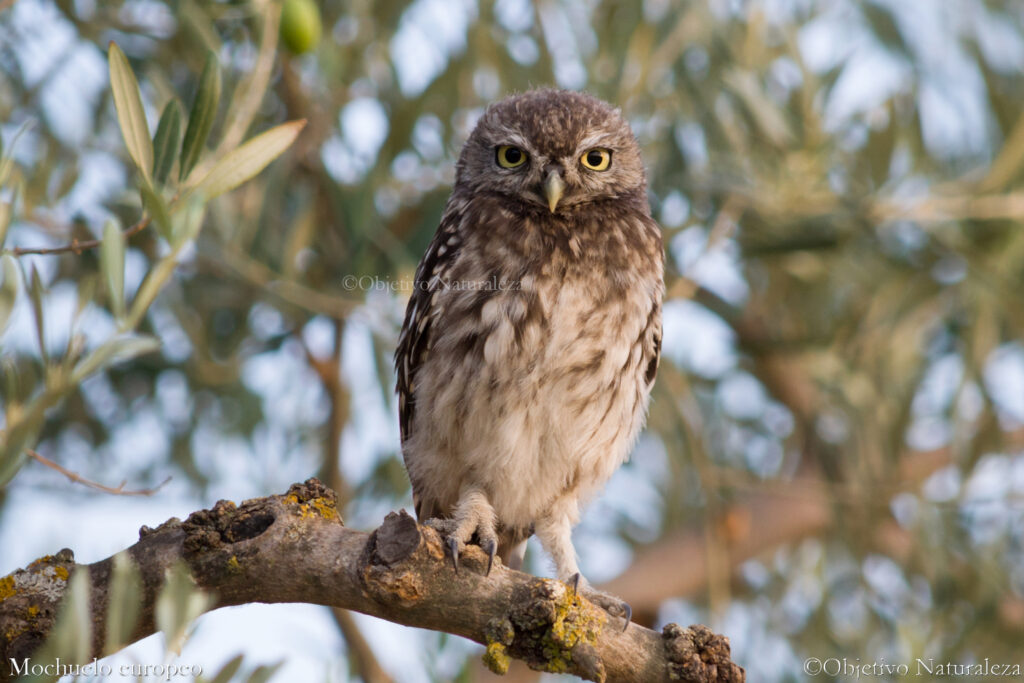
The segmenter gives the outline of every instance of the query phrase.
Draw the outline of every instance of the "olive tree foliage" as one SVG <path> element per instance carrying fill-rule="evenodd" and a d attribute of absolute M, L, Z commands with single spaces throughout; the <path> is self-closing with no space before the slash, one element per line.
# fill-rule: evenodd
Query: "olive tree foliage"
<path fill-rule="evenodd" d="M 0 483 L 7 484 L 24 462 L 24 452 L 34 444 L 47 411 L 94 374 L 118 360 L 127 360 L 160 347 L 154 336 L 133 334 L 175 268 L 182 251 L 195 240 L 202 225 L 206 203 L 254 176 L 291 144 L 306 121 L 285 123 L 227 151 L 204 172 L 196 169 L 218 105 L 220 85 L 219 67 L 212 53 L 207 59 L 183 137 L 180 105 L 172 98 L 164 108 L 154 138 L 150 136 L 137 82 L 123 51 L 112 41 L 108 53 L 111 91 L 126 149 L 138 172 L 142 216 L 128 232 L 133 233 L 152 225 L 165 244 L 164 253 L 153 263 L 128 305 L 124 293 L 125 234 L 112 219 L 104 225 L 102 237 L 94 246 L 100 250 L 100 266 L 108 307 L 117 324 L 110 338 L 89 349 L 84 335 L 73 330 L 61 357 L 50 360 L 44 310 L 45 287 L 35 267 L 29 277 L 22 273 L 31 302 L 42 369 L 42 387 L 24 403 L 15 403 L 16 395 L 13 390 L 5 427 L 5 439 Z M 18 264 L 7 254 L 4 265 L 8 313 L 18 290 Z M 168 182 L 169 171 L 177 164 L 179 183 Z M 33 252 L 32 248 L 14 248 L 11 253 L 17 257 Z M 65 250 L 76 254 L 85 246 L 74 241 Z M 79 298 L 80 309 L 91 305 L 91 300 Z M 12 389 L 17 378 L 11 373 Z"/>
<path fill-rule="evenodd" d="M 279 6 L 274 2 L 18 2 L 0 12 L 1 225 L 5 232 L 0 318 L 22 297 L 33 316 L 0 339 L 4 417 L 0 469 L 7 488 L 32 484 L 25 448 L 59 461 L 70 452 L 90 479 L 112 466 L 140 488 L 172 476 L 199 491 L 218 485 L 217 445 L 229 442 L 251 456 L 251 477 L 271 489 L 273 461 L 299 458 L 340 493 L 349 515 L 364 519 L 409 500 L 395 432 L 357 453 L 340 447 L 370 404 L 394 409 L 390 361 L 413 268 L 435 228 L 451 182 L 456 151 L 484 106 L 505 93 L 548 83 L 588 90 L 622 107 L 635 129 L 649 166 L 651 206 L 664 227 L 668 256 L 665 350 L 646 434 L 624 478 L 644 492 L 641 505 L 601 503 L 602 531 L 638 559 L 613 586 L 649 621 L 682 612 L 744 624 L 735 657 L 773 643 L 792 672 L 804 656 L 959 660 L 1009 657 L 1023 621 L 1018 450 L 1024 416 L 1021 280 L 1024 273 L 1024 196 L 1019 189 L 1024 160 L 1024 8 L 1009 0 L 948 3 L 853 2 L 604 1 L 322 2 L 324 40 L 314 52 L 297 57 L 277 48 Z M 303 118 L 308 122 L 290 150 L 259 175 L 216 200 L 201 185 L 254 135 Z M 315 408 L 283 414 L 246 372 L 254 362 L 290 363 Z M 138 78 L 138 101 L 120 76 L 94 88 L 83 78 L 77 112 L 60 111 L 61 89 L 83 64 L 105 63 L 111 41 L 125 54 L 118 71 Z M 158 455 L 125 464 L 108 445 L 140 412 L 160 426 Z M 53 340 L 42 324 L 58 293 L 77 297 L 81 334 Z M 44 70 L 27 56 L 44 39 L 16 19 L 22 3 L 62 27 Z M 676 544 L 704 573 L 698 587 L 680 588 L 678 566 L 641 563 Z M 376 379 L 356 392 L 345 374 L 346 344 L 358 344 Z M 772 537 L 757 531 L 770 512 L 797 523 Z M 19 248 L 91 242 L 100 246 L 27 256 Z M 641 577 L 651 600 L 637 600 L 630 577 Z M 342 474 L 357 461 L 373 463 L 356 478 Z M 268 437 L 282 452 L 266 455 Z"/>

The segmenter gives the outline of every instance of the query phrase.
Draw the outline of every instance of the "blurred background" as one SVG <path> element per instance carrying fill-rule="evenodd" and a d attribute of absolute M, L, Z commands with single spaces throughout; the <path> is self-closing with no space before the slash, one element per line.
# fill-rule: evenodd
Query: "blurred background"
<path fill-rule="evenodd" d="M 138 529 L 216 502 L 283 492 L 291 482 L 317 475 L 339 492 L 347 525 L 369 530 L 412 499 L 400 455 L 391 359 L 416 263 L 438 224 L 461 143 L 488 102 L 540 84 L 587 90 L 623 108 L 642 146 L 649 170 L 651 206 L 664 229 L 667 257 L 664 353 L 646 430 L 631 460 L 587 510 L 574 536 L 584 574 L 631 603 L 640 624 L 704 623 L 727 635 L 752 681 L 805 681 L 804 659 L 1014 663 L 1024 627 L 1024 229 L 1024 4 L 1010 0 L 643 0 L 454 0 L 293 2 L 278 1 L 4 0 L 0 2 L 0 138 L 11 161 L 0 200 L 11 221 L 3 249 L 52 247 L 98 237 L 110 216 L 129 227 L 141 216 L 134 172 L 118 128 L 107 75 L 106 44 L 118 42 L 138 77 L 151 131 L 172 95 L 188 110 L 208 51 L 219 57 L 224 82 L 209 154 L 288 119 L 309 119 L 295 146 L 253 181 L 211 203 L 202 232 L 139 325 L 160 340 L 159 350 L 90 374 L 46 412 L 33 448 L 83 478 L 139 490 L 173 480 L 149 497 L 112 496 L 83 487 L 30 460 L 0 492 L 0 575 L 67 545 L 81 562 L 97 561 L 136 541 Z M 201 618 L 180 659 L 212 673 L 241 651 L 245 669 L 283 660 L 274 681 L 492 681 L 479 664 L 480 648 L 465 640 L 308 605 L 259 606 L 216 611 Z M 42 333 L 27 288 L 21 286 L 0 342 L 0 428 L 10 429 L 72 341 L 91 349 L 116 333 L 95 250 L 11 258 L 19 271 L 38 273 Z M 149 227 L 127 239 L 125 286 L 132 293 L 168 248 Z M 158 635 L 117 654 L 118 661 L 160 662 L 165 648 Z M 526 567 L 550 576 L 548 561 L 532 540 Z M 534 672 L 513 671 L 507 680 L 538 680 Z"/>

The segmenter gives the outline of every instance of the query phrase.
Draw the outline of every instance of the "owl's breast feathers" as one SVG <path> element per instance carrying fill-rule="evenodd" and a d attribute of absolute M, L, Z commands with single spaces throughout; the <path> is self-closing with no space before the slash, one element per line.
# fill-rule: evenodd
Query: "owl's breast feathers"
<path fill-rule="evenodd" d="M 396 354 L 403 450 L 420 510 L 419 489 L 445 499 L 457 496 L 457 487 L 443 494 L 444 483 L 469 473 L 486 486 L 489 477 L 516 476 L 518 469 L 536 479 L 551 478 L 552 492 L 577 485 L 589 489 L 592 483 L 579 481 L 581 467 L 593 470 L 599 486 L 626 456 L 642 423 L 659 358 L 661 341 L 662 249 L 660 230 L 649 216 L 643 196 L 601 201 L 558 216 L 509 210 L 498 197 L 466 197 L 456 190 L 420 265 Z M 434 500 L 432 514 L 442 513 L 455 500 Z"/>

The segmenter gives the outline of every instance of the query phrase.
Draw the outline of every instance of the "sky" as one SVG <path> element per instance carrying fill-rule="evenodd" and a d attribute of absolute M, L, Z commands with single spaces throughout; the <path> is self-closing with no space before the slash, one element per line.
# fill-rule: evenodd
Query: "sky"
<path fill-rule="evenodd" d="M 173 482 L 152 499 L 108 497 L 69 485 L 53 473 L 31 465 L 14 480 L 0 525 L 0 575 L 62 547 L 73 547 L 79 562 L 97 561 L 135 542 L 139 528 L 213 504 L 219 498 L 239 500 L 280 490 L 309 476 L 318 463 L 316 451 L 297 449 L 284 461 L 274 455 L 287 450 L 286 434 L 298 424 L 319 425 L 326 402 L 296 344 L 248 358 L 242 380 L 263 397 L 268 418 L 256 445 L 219 438 L 213 424 L 193 437 L 197 463 L 214 482 L 202 499 L 183 483 Z M 76 42 L 73 29 L 57 19 L 47 0 L 20 0 L 13 5 L 5 40 L 16 40 L 28 80 L 41 79 L 67 54 L 72 56 L 41 91 L 42 112 L 67 143 L 83 147 L 81 175 L 70 198 L 54 211 L 56 221 L 81 213 L 100 224 L 106 215 L 101 204 L 126 186 L 126 173 L 110 150 L 120 144 L 114 129 L 99 141 L 85 139 L 82 122 L 108 84 L 104 56 L 90 44 Z M 984 32 L 984 49 L 1010 66 L 1024 62 L 1024 47 L 1017 33 L 956 2 L 901 3 L 887 2 L 905 27 L 911 49 L 923 57 L 923 85 L 919 95 L 927 144 L 946 153 L 983 152 L 987 145 L 983 82 L 953 38 L 958 31 Z M 211 672 L 240 651 L 249 665 L 286 661 L 278 680 L 348 680 L 336 627 L 326 609 L 305 605 L 255 605 L 216 611 L 201 618 L 180 659 Z M 797 36 L 801 55 L 814 71 L 823 72 L 842 62 L 847 65 L 825 110 L 828 124 L 837 128 L 856 114 L 873 111 L 911 78 L 905 62 L 870 39 L 863 27 L 850 26 L 848 2 L 825 2 L 823 11 Z M 367 479 L 378 461 L 398 450 L 397 415 L 380 394 L 372 364 L 372 332 L 401 316 L 403 294 L 381 293 L 353 316 L 345 331 L 342 375 L 352 394 L 354 415 L 343 435 L 343 471 L 352 483 Z M 618 472 L 575 532 L 582 569 L 597 584 L 628 566 L 629 550 L 608 531 L 616 514 L 626 517 L 639 529 L 657 530 L 661 510 L 638 501 L 658 500 L 656 483 L 667 466 L 664 450 L 655 439 L 642 439 L 630 466 Z M 758 383 L 740 368 L 728 326 L 694 302 L 678 300 L 665 305 L 664 354 L 682 368 L 720 383 L 718 393 L 730 414 L 760 416 L 773 407 Z M 415 0 L 406 11 L 390 48 L 403 94 L 414 95 L 431 83 L 451 55 L 466 49 L 465 30 L 477 13 L 472 0 Z M 389 126 L 383 106 L 370 95 L 353 99 L 340 113 L 336 134 L 321 151 L 326 166 L 337 182 L 355 185 L 372 165 Z M 403 683 L 430 680 L 427 671 L 453 666 L 471 645 L 453 638 L 440 654 L 431 651 L 438 641 L 415 630 L 362 616 L 358 619 L 388 672 Z M 736 305 L 749 295 L 736 242 L 726 238 L 709 246 L 707 229 L 695 227 L 677 234 L 667 248 L 681 272 Z M 170 442 L 167 428 L 153 410 L 133 412 L 108 447 L 118 463 L 101 478 L 116 483 L 142 459 L 160 461 Z M 764 662 L 767 669 L 795 666 L 796 658 L 783 636 L 758 627 L 757 607 L 736 606 L 711 626 L 730 634 L 737 655 Z M 565 37 L 547 46 L 558 53 L 556 79 L 567 88 L 586 83 L 581 57 L 589 49 L 577 10 L 550 2 L 540 16 L 548 35 Z M 946 438 L 934 417 L 960 380 L 962 370 L 952 358 L 935 364 L 913 409 L 920 419 L 908 438 L 918 448 Z M 1024 424 L 1024 346 L 1007 344 L 989 363 L 985 382 L 1004 408 L 1006 419 Z M 1009 489 L 1024 489 L 1024 466 L 994 456 L 969 482 L 950 481 L 947 470 L 927 485 L 936 500 L 965 485 L 981 500 Z M 61 349 L 70 333 L 76 293 L 69 283 L 53 286 L 46 303 L 49 348 Z M 35 341 L 29 304 L 23 295 L 0 346 L 34 354 Z M 507 27 L 525 31 L 533 20 L 527 0 L 500 0 L 494 13 Z M 105 338 L 114 324 L 105 312 L 90 307 L 76 327 L 94 344 Z M 164 656 L 159 634 L 118 653 L 117 661 L 153 662 Z M 330 347 L 331 325 L 318 317 L 303 329 L 303 339 L 314 352 Z M 661 218 L 666 225 L 681 225 L 691 210 L 686 198 L 677 193 L 663 201 Z M 347 524 L 368 530 L 380 523 L 389 506 L 367 504 L 355 509 Z M 168 375 L 157 391 L 166 415 L 185 399 L 181 380 Z M 168 355 L 190 353 L 183 333 L 154 315 Z M 89 450 L 72 439 L 60 446 L 65 465 L 88 472 Z M 690 624 L 703 616 L 683 600 L 667 604 L 662 618 Z M 7 243 L 47 247 L 40 232 L 16 223 Z M 146 268 L 140 253 L 128 252 L 126 289 L 137 289 Z M 536 58 L 538 46 L 522 35 L 510 48 L 525 64 Z M 157 2 L 139 2 L 135 8 L 158 24 L 170 20 Z M 439 144 L 436 128 L 424 117 L 419 142 L 425 150 Z M 56 278 L 55 260 L 31 257 L 47 284 Z M 111 393 L 101 377 L 83 389 L 100 404 Z M 18 160 L 31 164 L 33 147 L 31 129 L 18 146 Z M 896 581 L 883 563 L 868 570 L 881 587 Z M 793 608 L 821 588 L 802 584 L 794 588 Z M 252 312 L 270 332 L 278 323 L 271 308 Z M 763 2 L 769 12 L 789 12 L 802 2 Z M 699 150 L 703 140 L 684 130 L 679 143 Z M 532 571 L 551 571 L 534 545 Z M 782 457 L 767 447 L 762 459 L 768 469 Z M 349 27 L 339 25 L 325 35 L 343 40 Z M 500 95 L 484 74 L 476 88 Z M 815 561 L 813 545 L 806 556 L 791 559 L 795 563 Z M 6 143 L 14 135 L 14 126 L 0 125 Z M 647 12 L 665 11 L 660 2 L 646 2 Z M 155 129 L 156 111 L 149 106 L 150 123 Z"/>

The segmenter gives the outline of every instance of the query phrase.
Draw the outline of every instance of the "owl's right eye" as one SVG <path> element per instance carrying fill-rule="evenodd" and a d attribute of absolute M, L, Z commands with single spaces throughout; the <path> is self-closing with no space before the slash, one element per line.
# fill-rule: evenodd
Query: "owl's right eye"
<path fill-rule="evenodd" d="M 527 157 L 526 153 L 518 147 L 507 145 L 497 146 L 496 155 L 497 163 L 504 168 L 510 169 L 519 167 L 526 161 Z"/>

